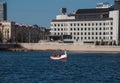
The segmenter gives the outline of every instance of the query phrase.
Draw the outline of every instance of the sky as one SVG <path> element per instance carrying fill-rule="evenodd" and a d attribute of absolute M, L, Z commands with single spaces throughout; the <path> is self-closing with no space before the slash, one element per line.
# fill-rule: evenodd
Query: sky
<path fill-rule="evenodd" d="M 68 14 L 71 13 L 75 12 L 78 9 L 90 8 L 94 8 L 96 7 L 96 3 L 104 2 L 108 2 L 113 5 L 114 4 L 114 0 L 0 0 L 0 2 L 7 2 L 7 12 L 8 20 L 18 22 L 16 23 L 27 24 L 33 25 L 36 24 L 40 26 L 49 28 L 50 26 L 50 22 L 51 20 L 56 18 L 56 15 L 61 14 L 60 12 L 60 8 L 67 8 L 67 12 Z"/>

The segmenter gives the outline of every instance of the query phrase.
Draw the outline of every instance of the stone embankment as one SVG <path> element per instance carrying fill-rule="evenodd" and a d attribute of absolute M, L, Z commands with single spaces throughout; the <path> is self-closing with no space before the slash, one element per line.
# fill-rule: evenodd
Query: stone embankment
<path fill-rule="evenodd" d="M 72 44 L 58 43 L 21 43 L 20 46 L 24 47 L 26 49 L 36 51 L 40 51 L 55 50 L 66 50 L 74 52 L 120 52 L 120 46 L 102 46 L 88 45 L 82 45 L 75 43 L 77 44 Z"/>
<path fill-rule="evenodd" d="M 0 50 L 4 50 L 17 51 L 60 51 L 65 50 L 73 52 L 119 52 L 120 54 L 120 46 L 102 46 L 88 45 L 83 45 L 75 43 L 73 44 L 58 43 L 18 43 L 16 44 L 0 44 Z"/>

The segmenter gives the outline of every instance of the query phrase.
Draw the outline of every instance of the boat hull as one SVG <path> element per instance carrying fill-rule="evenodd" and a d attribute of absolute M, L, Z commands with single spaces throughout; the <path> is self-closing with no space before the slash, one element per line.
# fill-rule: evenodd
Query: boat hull
<path fill-rule="evenodd" d="M 51 59 L 56 60 L 67 60 L 67 55 L 65 50 L 65 53 L 61 55 L 54 55 L 50 57 Z"/>
<path fill-rule="evenodd" d="M 67 60 L 67 57 L 61 57 L 63 58 L 57 57 L 50 56 L 52 57 L 49 57 L 53 60 Z"/>

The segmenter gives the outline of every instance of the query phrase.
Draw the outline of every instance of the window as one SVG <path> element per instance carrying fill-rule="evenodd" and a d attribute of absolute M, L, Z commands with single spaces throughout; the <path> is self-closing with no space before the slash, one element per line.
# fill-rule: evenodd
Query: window
<path fill-rule="evenodd" d="M 102 29 L 105 30 L 105 27 Z"/>
<path fill-rule="evenodd" d="M 83 29 L 84 28 L 81 28 L 81 32 Z"/>
<path fill-rule="evenodd" d="M 79 26 L 79 22 L 77 25 Z"/>
<path fill-rule="evenodd" d="M 69 29 L 72 31 L 72 28 Z"/>
<path fill-rule="evenodd" d="M 78 30 L 79 32 L 79 27 Z"/>
<path fill-rule="evenodd" d="M 83 23 L 81 23 L 81 26 L 83 26 Z"/>
<path fill-rule="evenodd" d="M 104 22 L 103 25 L 106 25 Z"/>
<path fill-rule="evenodd" d="M 98 24 L 99 23 L 96 23 L 96 27 Z"/>
<path fill-rule="evenodd" d="M 105 37 L 102 38 L 105 39 Z"/>
<path fill-rule="evenodd" d="M 111 32 L 111 36 L 113 33 L 114 32 Z"/>
<path fill-rule="evenodd" d="M 112 21 L 111 24 L 112 25 L 113 25 Z"/>
<path fill-rule="evenodd" d="M 90 26 L 90 23 L 88 23 L 88 26 Z"/>
<path fill-rule="evenodd" d="M 97 31 L 96 34 L 97 35 L 98 35 Z"/>
<path fill-rule="evenodd" d="M 82 31 L 81 34 L 82 35 L 83 35 Z"/>
<path fill-rule="evenodd" d="M 111 27 L 111 30 L 113 30 L 113 27 Z"/>
<path fill-rule="evenodd" d="M 79 32 L 76 34 L 79 35 Z"/>
<path fill-rule="evenodd" d="M 90 39 L 90 37 L 87 38 Z"/>
<path fill-rule="evenodd" d="M 90 35 L 90 32 L 88 32 L 88 35 Z"/>
<path fill-rule="evenodd" d="M 105 32 L 103 32 L 103 35 L 105 35 Z"/>
<path fill-rule="evenodd" d="M 84 37 L 81 37 L 81 41 L 83 38 Z"/>
<path fill-rule="evenodd" d="M 112 39 L 112 37 L 109 38 Z"/>
<path fill-rule="evenodd" d="M 98 30 L 98 28 L 95 29 Z"/>
<path fill-rule="evenodd" d="M 98 39 L 98 37 L 95 38 Z"/>
<path fill-rule="evenodd" d="M 69 25 L 72 26 L 72 23 Z"/>
<path fill-rule="evenodd" d="M 74 25 L 75 26 L 76 26 L 75 22 Z"/>
<path fill-rule="evenodd" d="M 73 38 L 76 39 L 76 37 Z"/>
<path fill-rule="evenodd" d="M 76 35 L 76 33 L 73 34 Z"/>
<path fill-rule="evenodd" d="M 90 30 L 90 28 L 87 29 Z"/>
<path fill-rule="evenodd" d="M 76 28 L 73 29 L 76 30 Z"/>

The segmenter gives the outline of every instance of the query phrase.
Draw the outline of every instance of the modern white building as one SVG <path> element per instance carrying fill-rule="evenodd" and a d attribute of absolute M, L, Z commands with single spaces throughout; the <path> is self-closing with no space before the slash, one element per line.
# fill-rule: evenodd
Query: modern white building
<path fill-rule="evenodd" d="M 101 44 L 108 44 L 112 45 L 113 44 L 117 44 L 117 46 L 120 42 L 120 20 L 119 22 L 120 16 L 119 12 L 120 10 L 120 0 L 115 0 L 115 2 L 114 6 L 109 5 L 105 3 L 99 3 L 96 8 L 82 9 L 78 9 L 75 13 L 71 14 L 66 14 L 66 9 L 64 8 L 62 9 L 62 13 L 61 15 L 57 15 L 56 18 L 51 21 L 51 27 L 50 25 L 51 31 L 51 39 L 56 40 L 62 40 L 64 42 L 71 42 L 84 43 Z"/>

